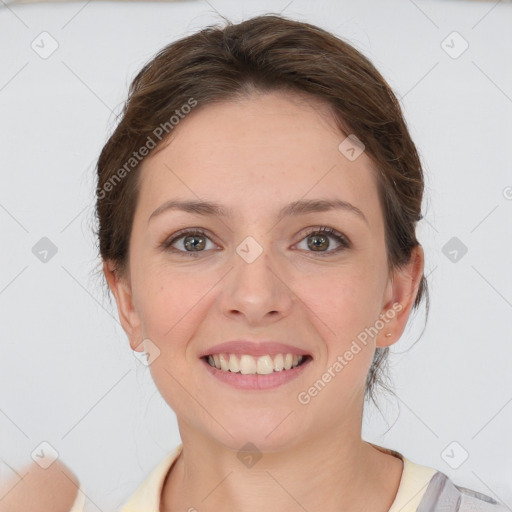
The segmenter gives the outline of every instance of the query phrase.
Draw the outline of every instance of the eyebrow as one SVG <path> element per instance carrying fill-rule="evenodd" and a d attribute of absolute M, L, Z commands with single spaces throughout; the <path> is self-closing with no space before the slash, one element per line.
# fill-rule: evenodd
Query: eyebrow
<path fill-rule="evenodd" d="M 360 209 L 346 201 L 338 199 L 316 199 L 312 200 L 297 200 L 281 208 L 277 215 L 277 220 L 281 221 L 284 217 L 304 215 L 309 213 L 322 212 L 332 210 L 343 210 L 355 214 L 368 224 L 368 220 Z M 173 210 L 179 210 L 198 215 L 224 217 L 233 218 L 233 210 L 217 203 L 208 201 L 190 200 L 169 200 L 164 203 L 155 210 L 148 219 L 148 224 L 152 219 L 166 211 Z"/>

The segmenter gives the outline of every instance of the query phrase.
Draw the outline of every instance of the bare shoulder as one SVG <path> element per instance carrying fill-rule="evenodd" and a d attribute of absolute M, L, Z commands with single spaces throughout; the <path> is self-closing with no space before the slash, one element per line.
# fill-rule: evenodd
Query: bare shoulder
<path fill-rule="evenodd" d="M 56 461 L 44 470 L 35 462 L 18 471 L 20 477 L 16 476 L 0 483 L 1 512 L 20 512 L 29 510 L 33 512 L 70 512 L 78 493 L 79 480 L 63 462 Z"/>

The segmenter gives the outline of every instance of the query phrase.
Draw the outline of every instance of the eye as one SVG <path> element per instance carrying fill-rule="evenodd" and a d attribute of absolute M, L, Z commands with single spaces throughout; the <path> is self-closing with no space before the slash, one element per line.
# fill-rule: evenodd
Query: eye
<path fill-rule="evenodd" d="M 198 252 L 202 252 L 206 245 L 206 240 L 210 240 L 203 230 L 199 228 L 194 228 L 181 231 L 175 234 L 169 239 L 164 241 L 160 246 L 164 249 L 177 253 L 182 253 L 179 255 L 196 257 Z M 179 241 L 181 242 L 177 245 L 183 249 L 178 249 L 171 247 Z"/>
<path fill-rule="evenodd" d="M 207 241 L 211 241 L 204 230 L 200 228 L 193 228 L 180 231 L 176 233 L 170 238 L 161 243 L 160 247 L 166 250 L 169 250 L 182 256 L 187 256 L 198 257 L 200 252 L 205 252 Z M 312 250 L 310 252 L 316 252 L 320 256 L 331 255 L 340 251 L 351 247 L 351 244 L 345 236 L 332 228 L 328 227 L 317 227 L 309 229 L 305 235 L 305 239 L 310 238 L 306 246 Z M 338 247 L 332 250 L 322 250 L 330 247 L 329 238 L 337 240 Z M 180 248 L 172 247 L 176 244 Z"/>
<path fill-rule="evenodd" d="M 320 256 L 331 255 L 351 247 L 351 244 L 345 236 L 332 228 L 328 227 L 319 227 L 315 228 L 310 228 L 306 234 L 305 239 L 309 239 L 306 246 L 312 250 L 307 252 L 314 252 L 319 253 Z M 327 249 L 330 245 L 329 238 L 333 238 L 338 242 L 339 246 L 333 250 L 328 251 L 323 249 L 323 248 Z"/>

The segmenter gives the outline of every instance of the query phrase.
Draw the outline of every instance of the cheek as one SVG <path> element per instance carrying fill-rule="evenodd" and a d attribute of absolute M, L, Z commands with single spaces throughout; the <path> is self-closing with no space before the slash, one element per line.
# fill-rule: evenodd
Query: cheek
<path fill-rule="evenodd" d="M 336 335 L 342 334 L 341 326 L 346 328 L 350 326 L 359 327 L 369 320 L 373 321 L 378 313 L 380 294 L 380 282 L 371 266 L 348 265 L 337 269 L 334 269 L 315 275 L 297 283 L 296 293 L 305 304 L 330 326 Z"/>
<path fill-rule="evenodd" d="M 215 297 L 214 290 L 221 276 L 213 272 L 200 274 L 196 271 L 187 270 L 180 272 L 167 268 L 163 271 L 147 272 L 144 277 L 144 281 L 139 283 L 139 309 L 143 335 L 155 342 L 169 363 L 189 357 L 187 350 L 190 346 L 190 341 L 197 333 L 198 328 L 212 310 Z"/>
<path fill-rule="evenodd" d="M 148 272 L 142 285 L 140 297 L 141 309 L 141 319 L 144 336 L 152 340 L 157 346 L 159 350 L 159 356 L 153 361 L 149 367 L 154 383 L 169 406 L 174 410 L 184 414 L 183 405 L 189 403 L 190 397 L 184 387 L 188 389 L 190 385 L 184 385 L 190 378 L 190 373 L 187 349 L 200 321 L 198 315 L 202 309 L 205 294 L 210 287 L 206 286 L 204 279 L 168 271 L 166 273 L 156 272 L 152 275 Z"/>
<path fill-rule="evenodd" d="M 326 371 L 339 375 L 331 389 L 337 389 L 336 393 L 340 393 L 340 385 L 348 394 L 363 385 L 372 360 L 375 342 L 370 327 L 374 325 L 380 314 L 381 279 L 375 274 L 377 267 L 360 261 L 361 265 L 350 265 L 316 276 L 302 283 L 299 296 L 307 307 L 309 320 L 325 342 L 323 359 Z"/>
<path fill-rule="evenodd" d="M 175 337 L 175 331 L 179 328 L 181 319 L 192 309 L 193 305 L 197 301 L 195 289 L 194 279 L 170 273 L 154 272 L 149 269 L 141 274 L 136 287 L 137 309 L 139 313 L 144 336 L 162 341 Z"/>

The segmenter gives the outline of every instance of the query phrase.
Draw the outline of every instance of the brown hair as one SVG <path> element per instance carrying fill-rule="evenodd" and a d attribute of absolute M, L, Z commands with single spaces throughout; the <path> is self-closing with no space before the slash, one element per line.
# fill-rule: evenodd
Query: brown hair
<path fill-rule="evenodd" d="M 226 20 L 226 27 L 210 26 L 166 46 L 144 65 L 133 80 L 119 123 L 103 148 L 97 163 L 97 194 L 96 213 L 98 224 L 99 251 L 102 260 L 113 260 L 120 277 L 127 273 L 129 241 L 138 195 L 138 163 L 131 155 L 158 139 L 156 152 L 163 147 L 162 132 L 172 133 L 171 117 L 178 121 L 194 104 L 204 105 L 248 96 L 251 92 L 290 91 L 321 99 L 329 107 L 340 130 L 344 135 L 353 134 L 365 145 L 365 151 L 374 165 L 380 200 L 384 215 L 387 258 L 390 272 L 409 262 L 412 249 L 419 244 L 415 232 L 416 222 L 421 219 L 421 206 L 424 186 L 421 162 L 404 120 L 399 103 L 388 84 L 368 59 L 347 42 L 314 25 L 289 19 L 280 15 L 266 14 L 235 24 Z M 364 398 L 370 396 L 375 404 L 374 389 L 376 383 L 393 393 L 382 379 L 390 348 L 377 347 L 368 375 Z M 413 308 L 417 309 L 426 294 L 428 316 L 429 303 L 426 277 L 422 276 Z"/>

